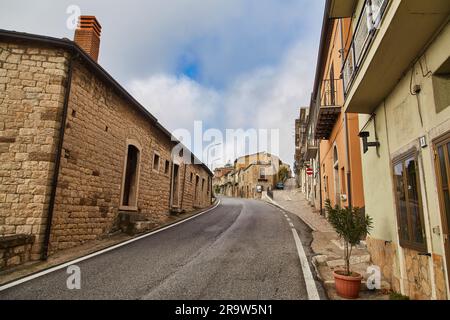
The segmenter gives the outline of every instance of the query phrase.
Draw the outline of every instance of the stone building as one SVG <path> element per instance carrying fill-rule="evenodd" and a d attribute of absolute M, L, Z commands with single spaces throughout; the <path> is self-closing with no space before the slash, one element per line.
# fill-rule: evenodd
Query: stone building
<path fill-rule="evenodd" d="M 288 173 L 287 178 L 292 177 L 290 166 L 282 162 L 278 157 L 266 152 L 260 152 L 254 154 L 243 156 L 235 160 L 234 167 L 219 168 L 215 172 L 214 180 L 216 184 L 215 190 L 219 190 L 221 194 L 231 197 L 235 197 L 260 199 L 263 191 L 273 190 L 279 181 L 278 176 L 280 168 L 286 168 Z"/>
<path fill-rule="evenodd" d="M 95 17 L 82 17 L 74 41 L 43 36 L 0 30 L 0 269 L 8 268 L 32 260 L 38 260 L 63 249 L 71 248 L 120 230 L 127 219 L 145 221 L 144 225 L 151 229 L 165 222 L 170 214 L 207 207 L 211 204 L 212 173 L 173 137 L 161 124 L 97 63 L 101 28 Z"/>
<path fill-rule="evenodd" d="M 299 146 L 300 150 L 298 155 L 301 159 L 299 163 L 300 166 L 298 170 L 301 172 L 303 178 L 302 183 L 302 188 L 309 205 L 316 210 L 323 212 L 322 207 L 321 189 L 320 168 L 320 148 L 319 150 L 320 141 L 316 136 L 316 127 L 318 116 L 318 109 L 314 107 L 315 99 L 311 98 L 310 105 L 302 123 L 304 132 L 301 135 L 302 139 Z"/>
<path fill-rule="evenodd" d="M 225 188 L 226 182 L 225 180 L 227 175 L 234 170 L 233 166 L 229 165 L 227 165 L 227 166 L 219 168 L 214 169 L 213 185 L 213 189 L 215 193 L 222 194 L 226 194 L 226 192 Z"/>
<path fill-rule="evenodd" d="M 450 155 L 450 57 L 450 27 L 449 23 L 450 5 L 448 0 L 413 1 L 407 0 L 327 0 L 324 18 L 332 20 L 339 18 L 349 18 L 352 37 L 343 51 L 342 79 L 344 90 L 343 108 L 347 114 L 359 114 L 359 135 L 361 139 L 363 180 L 366 213 L 373 218 L 374 228 L 366 241 L 374 264 L 380 267 L 384 280 L 388 281 L 394 290 L 415 299 L 449 299 L 450 249 L 449 235 L 450 225 L 449 185 Z"/>
<path fill-rule="evenodd" d="M 300 110 L 298 119 L 295 119 L 295 154 L 294 171 L 296 182 L 297 187 L 300 188 L 303 193 L 306 193 L 307 188 L 308 176 L 306 172 L 307 166 L 306 159 L 304 158 L 306 149 L 306 140 L 307 136 L 306 133 L 308 121 L 309 111 L 309 107 L 301 107 Z"/>
<path fill-rule="evenodd" d="M 242 170 L 242 180 L 239 184 L 238 187 L 240 191 L 240 197 L 254 199 L 260 199 L 263 191 L 273 190 L 278 180 L 277 174 L 273 172 L 271 163 L 259 162 L 250 165 Z"/>

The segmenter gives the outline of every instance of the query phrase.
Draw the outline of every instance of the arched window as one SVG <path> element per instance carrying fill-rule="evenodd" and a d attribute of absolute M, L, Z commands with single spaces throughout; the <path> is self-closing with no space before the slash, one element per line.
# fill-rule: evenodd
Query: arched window
<path fill-rule="evenodd" d="M 171 201 L 172 207 L 177 208 L 179 208 L 180 204 L 179 194 L 180 190 L 179 184 L 179 174 L 180 168 L 179 164 L 174 163 L 173 165 L 172 174 L 172 184 Z"/>
<path fill-rule="evenodd" d="M 137 210 L 138 189 L 139 181 L 140 153 L 140 149 L 137 144 L 127 143 L 126 157 L 125 160 L 122 187 L 121 206 L 123 210 Z"/>

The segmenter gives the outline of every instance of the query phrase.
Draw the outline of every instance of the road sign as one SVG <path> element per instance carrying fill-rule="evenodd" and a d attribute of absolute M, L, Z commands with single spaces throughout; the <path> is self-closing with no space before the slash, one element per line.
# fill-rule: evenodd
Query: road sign
<path fill-rule="evenodd" d="M 308 174 L 306 175 L 312 176 L 314 172 L 312 168 L 307 168 L 306 173 Z"/>

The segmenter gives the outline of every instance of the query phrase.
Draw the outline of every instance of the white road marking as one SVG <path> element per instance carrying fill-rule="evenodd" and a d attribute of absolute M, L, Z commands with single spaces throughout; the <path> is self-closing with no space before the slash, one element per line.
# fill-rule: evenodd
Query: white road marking
<path fill-rule="evenodd" d="M 99 251 L 85 256 L 68 262 L 48 269 L 31 275 L 12 282 L 6 284 L 0 287 L 0 292 L 10 288 L 24 283 L 43 276 L 65 268 L 83 261 L 90 259 L 94 257 L 111 251 L 156 234 L 201 216 L 215 209 L 220 205 L 221 201 L 219 200 L 217 204 L 213 207 L 205 211 L 193 216 L 183 220 L 160 229 L 155 231 L 138 237 Z"/>
<path fill-rule="evenodd" d="M 302 269 L 306 286 L 309 301 L 310 300 L 320 300 L 320 298 L 315 281 L 312 274 L 305 252 L 300 239 L 296 230 L 292 227 L 292 231 L 297 249 Z"/>
<path fill-rule="evenodd" d="M 289 222 L 290 227 L 293 228 L 294 228 L 294 226 L 292 222 Z"/>
<path fill-rule="evenodd" d="M 306 287 L 309 300 L 320 300 L 320 298 L 316 284 L 309 265 L 307 257 L 297 231 L 291 221 L 290 223 L 291 228 L 295 242 L 300 262 L 302 269 Z M 280 208 L 281 206 L 270 198 L 268 197 L 266 198 L 274 205 Z M 304 223 L 308 225 L 313 231 L 317 230 L 311 226 L 305 221 L 302 219 Z M 289 219 L 286 213 L 283 215 L 288 219 Z"/>

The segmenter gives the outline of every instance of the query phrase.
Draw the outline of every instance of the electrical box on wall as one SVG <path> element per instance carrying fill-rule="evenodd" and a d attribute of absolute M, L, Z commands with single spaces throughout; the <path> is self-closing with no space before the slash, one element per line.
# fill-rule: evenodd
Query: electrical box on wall
<path fill-rule="evenodd" d="M 428 145 L 427 146 L 427 141 L 426 136 L 423 136 L 419 138 L 420 147 L 422 148 L 426 148 Z"/>

